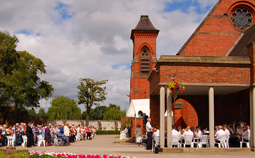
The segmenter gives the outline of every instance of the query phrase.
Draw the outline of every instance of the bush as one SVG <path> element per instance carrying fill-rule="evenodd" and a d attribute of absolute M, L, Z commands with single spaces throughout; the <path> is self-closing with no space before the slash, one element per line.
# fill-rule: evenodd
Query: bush
<path fill-rule="evenodd" d="M 97 136 L 99 133 L 99 135 L 102 134 L 120 134 L 120 131 L 103 131 L 100 130 L 96 131 Z"/>

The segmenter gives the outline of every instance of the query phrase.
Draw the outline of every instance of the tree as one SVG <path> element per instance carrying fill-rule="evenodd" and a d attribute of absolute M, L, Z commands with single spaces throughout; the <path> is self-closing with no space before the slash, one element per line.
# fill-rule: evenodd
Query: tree
<path fill-rule="evenodd" d="M 47 114 L 43 108 L 40 108 L 38 114 L 37 114 L 39 118 L 47 118 L 48 117 Z"/>
<path fill-rule="evenodd" d="M 109 108 L 105 106 L 97 106 L 95 109 L 91 108 L 90 111 L 90 120 L 103 120 L 104 114 L 107 110 Z M 87 115 L 87 111 L 84 111 L 82 114 L 82 119 L 85 119 L 86 120 Z"/>
<path fill-rule="evenodd" d="M 92 117 L 93 115 L 93 120 L 103 120 L 104 115 L 108 108 L 109 107 L 103 106 L 98 106 L 94 109 L 93 110 L 91 113 Z"/>
<path fill-rule="evenodd" d="M 107 110 L 104 115 L 103 120 L 121 120 L 121 117 L 125 117 L 126 116 L 126 112 L 125 110 L 121 110 L 120 108 L 121 107 L 114 104 L 110 104 Z"/>
<path fill-rule="evenodd" d="M 14 104 L 15 108 L 16 115 L 20 109 L 20 108 L 25 107 L 39 107 L 39 100 L 44 99 L 42 98 L 46 99 L 52 95 L 54 90 L 53 86 L 46 81 L 40 79 L 39 74 L 46 73 L 45 65 L 41 59 L 37 58 L 25 51 L 16 51 L 16 46 L 19 40 L 14 36 L 10 36 L 8 33 L 0 32 L 0 106 Z"/>
<path fill-rule="evenodd" d="M 29 109 L 27 110 L 29 115 L 33 117 L 37 118 L 38 116 L 34 109 L 32 108 L 33 109 Z"/>
<path fill-rule="evenodd" d="M 13 70 L 15 69 L 16 65 L 17 58 L 19 58 L 19 55 L 15 49 L 17 45 L 18 41 L 17 37 L 15 36 L 10 36 L 8 32 L 4 32 L 0 31 L 0 106 L 5 105 L 9 105 L 11 102 L 11 94 L 10 96 L 11 87 L 12 83 L 8 80 L 8 77 L 13 74 Z"/>
<path fill-rule="evenodd" d="M 79 100 L 78 103 L 79 104 L 85 104 L 86 112 L 87 110 L 86 122 L 86 126 L 90 125 L 89 124 L 90 111 L 93 105 L 98 105 L 98 104 L 106 99 L 105 94 L 106 96 L 105 89 L 106 91 L 106 87 L 100 87 L 105 84 L 109 80 L 95 81 L 93 80 L 95 79 L 86 78 L 82 78 L 84 79 L 80 79 L 80 85 L 76 86 L 79 90 L 77 95 Z"/>
<path fill-rule="evenodd" d="M 67 120 L 77 120 L 81 119 L 81 110 L 78 106 L 75 100 L 67 97 L 61 96 L 60 97 L 56 97 L 52 100 L 51 105 L 51 106 L 48 111 L 48 119 L 51 120 L 56 120 L 60 119 Z"/>

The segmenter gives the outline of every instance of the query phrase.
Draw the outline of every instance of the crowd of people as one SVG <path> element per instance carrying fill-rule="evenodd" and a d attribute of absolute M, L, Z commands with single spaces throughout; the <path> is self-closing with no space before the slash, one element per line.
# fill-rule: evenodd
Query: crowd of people
<path fill-rule="evenodd" d="M 68 121 L 66 124 L 58 125 L 54 125 L 50 124 L 46 125 L 35 125 L 34 122 L 29 122 L 28 124 L 24 123 L 16 123 L 15 125 L 11 125 L 7 127 L 7 125 L 0 125 L 0 134 L 1 146 L 6 146 L 8 141 L 6 136 L 11 136 L 15 139 L 14 143 L 14 147 L 22 144 L 24 140 L 22 136 L 26 135 L 27 139 L 27 147 L 29 147 L 36 146 L 38 142 L 38 136 L 42 136 L 42 137 L 45 141 L 45 146 L 50 146 L 54 144 L 54 140 L 55 138 L 59 138 L 63 140 L 64 141 L 64 145 L 70 145 L 70 143 L 78 141 L 87 140 L 91 140 L 95 138 L 96 132 L 96 128 L 91 126 L 85 127 L 84 127 L 80 125 L 76 126 L 72 125 L 69 125 Z"/>
<path fill-rule="evenodd" d="M 216 144 L 218 142 L 219 142 L 222 137 L 227 137 L 229 145 L 227 146 L 232 147 L 240 147 L 240 141 L 247 142 L 249 142 L 250 136 L 250 129 L 249 125 L 243 122 L 235 123 L 235 122 L 231 124 L 219 125 L 215 127 L 214 135 Z M 185 128 L 177 127 L 177 129 L 174 125 L 172 128 L 172 136 L 178 136 L 180 140 L 180 143 L 183 143 L 185 137 L 189 135 L 193 137 L 193 141 L 195 137 L 198 142 L 199 138 L 203 135 L 209 135 L 209 131 L 206 130 L 208 129 L 201 130 L 201 128 L 199 127 L 189 127 L 189 126 Z M 147 118 L 146 129 L 147 144 L 146 148 L 147 150 L 151 150 L 152 146 L 152 139 L 160 136 L 159 127 L 155 128 L 151 126 L 151 118 Z M 139 139 L 141 136 L 141 129 L 140 132 L 136 132 L 136 133 L 137 142 L 141 141 Z M 140 129 L 139 126 L 137 131 Z M 165 133 L 166 135 L 166 130 Z"/>

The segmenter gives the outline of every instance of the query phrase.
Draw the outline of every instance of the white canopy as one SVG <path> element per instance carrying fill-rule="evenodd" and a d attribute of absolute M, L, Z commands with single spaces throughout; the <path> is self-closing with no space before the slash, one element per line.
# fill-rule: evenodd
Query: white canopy
<path fill-rule="evenodd" d="M 145 112 L 148 117 L 150 116 L 150 99 L 134 99 L 132 100 L 131 101 L 128 111 L 127 109 L 126 117 L 135 117 L 135 113 L 136 114 L 136 118 L 140 117 L 138 116 L 138 112 L 141 110 L 144 114 Z"/>

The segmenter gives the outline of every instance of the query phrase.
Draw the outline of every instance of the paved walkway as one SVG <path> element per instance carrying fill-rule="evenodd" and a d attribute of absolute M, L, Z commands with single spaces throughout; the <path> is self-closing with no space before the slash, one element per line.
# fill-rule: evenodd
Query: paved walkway
<path fill-rule="evenodd" d="M 182 158 L 196 158 L 213 157 L 211 158 L 220 157 L 232 158 L 235 157 L 243 157 L 247 158 L 251 157 L 255 158 L 255 152 L 247 151 L 224 152 L 198 153 L 173 153 L 175 154 L 169 153 L 165 153 L 155 154 L 150 151 L 145 150 L 145 144 L 142 145 L 138 147 L 136 144 L 133 144 L 121 142 L 117 139 L 113 138 L 117 135 L 98 135 L 96 139 L 92 140 L 80 141 L 73 143 L 72 142 L 70 146 L 61 146 L 39 147 L 35 147 L 29 148 L 29 151 L 52 151 L 71 152 L 77 154 L 101 154 L 99 155 L 105 154 L 121 156 L 127 156 L 141 158 L 163 158 L 167 157 Z M 16 148 L 19 149 L 27 149 L 20 146 Z"/>

